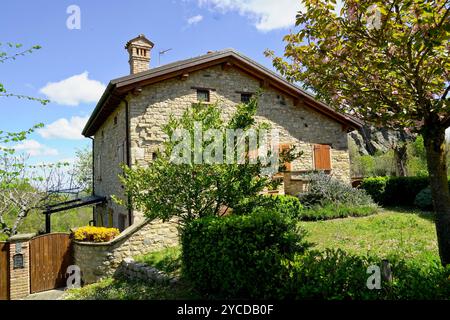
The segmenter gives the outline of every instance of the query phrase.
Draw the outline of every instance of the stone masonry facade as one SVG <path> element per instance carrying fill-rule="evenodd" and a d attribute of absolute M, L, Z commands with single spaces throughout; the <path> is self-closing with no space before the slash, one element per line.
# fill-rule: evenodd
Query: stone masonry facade
<path fill-rule="evenodd" d="M 130 158 L 132 165 L 144 165 L 150 162 L 154 153 L 160 146 L 162 141 L 167 138 L 162 131 L 162 126 L 167 123 L 171 114 L 178 117 L 197 100 L 197 88 L 210 88 L 210 103 L 217 103 L 223 112 L 225 119 L 229 119 L 235 110 L 236 104 L 241 103 L 241 92 L 256 93 L 260 88 L 260 82 L 237 68 L 224 69 L 219 65 L 189 73 L 187 79 L 173 78 L 143 87 L 139 94 L 129 94 L 126 98 L 129 104 Z M 294 106 L 294 100 L 271 87 L 264 89 L 260 102 L 256 120 L 267 123 L 280 131 L 280 143 L 294 145 L 304 154 L 292 163 L 292 172 L 284 176 L 284 192 L 297 195 L 304 187 L 304 183 L 297 173 L 304 171 L 314 170 L 314 155 L 313 148 L 315 144 L 327 144 L 331 146 L 331 175 L 350 184 L 350 165 L 347 141 L 347 133 L 340 123 L 300 103 Z M 123 190 L 117 177 L 121 172 L 118 164 L 125 158 L 125 107 L 123 102 L 108 118 L 95 135 L 94 159 L 95 163 L 95 191 L 97 195 L 121 195 Z M 128 222 L 119 223 L 127 214 L 126 209 L 118 206 L 109 200 L 106 205 L 97 209 L 114 226 L 126 227 Z M 134 212 L 134 222 L 142 221 L 142 214 Z"/>

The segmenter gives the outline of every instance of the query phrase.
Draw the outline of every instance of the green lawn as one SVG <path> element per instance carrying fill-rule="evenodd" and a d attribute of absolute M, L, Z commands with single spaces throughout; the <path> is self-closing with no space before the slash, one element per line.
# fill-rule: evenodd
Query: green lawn
<path fill-rule="evenodd" d="M 438 259 L 436 236 L 433 222 L 430 213 L 424 213 L 410 209 L 393 208 L 368 217 L 349 218 L 312 222 L 300 222 L 300 225 L 308 231 L 307 239 L 315 244 L 315 249 L 339 248 L 352 253 L 360 255 L 371 253 L 383 258 L 388 258 L 392 255 L 397 255 L 409 260 L 414 259 L 425 263 L 431 259 Z M 107 279 L 95 284 L 79 289 L 71 290 L 68 299 L 181 299 L 202 298 L 187 284 L 182 281 L 176 286 L 148 284 L 115 279 Z M 180 275 L 180 247 L 174 247 L 158 252 L 151 253 L 136 258 L 137 261 L 144 262 L 172 275 Z"/>
<path fill-rule="evenodd" d="M 398 255 L 406 260 L 413 259 L 424 261 L 435 258 L 439 259 L 435 228 L 431 213 L 423 213 L 419 210 L 398 208 L 390 208 L 372 216 L 357 218 L 349 218 L 312 222 L 301 222 L 300 225 L 308 231 L 307 239 L 315 244 L 315 248 L 319 249 L 330 248 L 340 248 L 350 253 L 362 255 L 371 253 L 382 258 L 387 258 L 392 255 Z"/>

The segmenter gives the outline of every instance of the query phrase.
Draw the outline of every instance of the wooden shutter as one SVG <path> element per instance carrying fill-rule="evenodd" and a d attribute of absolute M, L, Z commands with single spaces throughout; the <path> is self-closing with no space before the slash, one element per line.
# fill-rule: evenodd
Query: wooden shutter
<path fill-rule="evenodd" d="M 318 145 L 314 145 L 314 161 L 315 169 L 318 170 L 331 170 L 331 165 L 330 146 L 328 145 L 316 144 Z"/>
<path fill-rule="evenodd" d="M 290 149 L 291 148 L 291 144 L 280 144 L 280 153 L 284 151 L 286 151 Z M 285 170 L 289 172 L 290 170 L 291 172 L 292 166 L 291 162 L 285 162 L 284 164 L 286 169 Z"/>

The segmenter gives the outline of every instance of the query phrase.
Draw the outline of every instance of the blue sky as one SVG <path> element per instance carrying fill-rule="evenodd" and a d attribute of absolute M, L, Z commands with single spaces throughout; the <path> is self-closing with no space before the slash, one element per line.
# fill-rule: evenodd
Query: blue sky
<path fill-rule="evenodd" d="M 263 56 L 263 51 L 269 48 L 280 54 L 283 48 L 282 38 L 293 26 L 296 10 L 301 8 L 298 0 L 175 0 L 83 1 L 31 1 L 17 0 L 3 3 L 0 13 L 0 42 L 21 43 L 26 48 L 36 44 L 42 45 L 42 49 L 23 57 L 0 64 L 0 81 L 9 92 L 51 99 L 51 103 L 45 107 L 35 102 L 11 98 L 0 98 L 0 129 L 8 131 L 17 131 L 27 129 L 37 123 L 44 123 L 46 127 L 30 136 L 28 141 L 21 144 L 18 149 L 29 154 L 32 162 L 50 162 L 73 159 L 76 149 L 90 145 L 90 140 L 79 136 L 80 130 L 95 106 L 104 86 L 111 80 L 129 73 L 128 57 L 123 45 L 130 39 L 142 33 L 156 44 L 152 52 L 151 66 L 158 66 L 158 51 L 170 48 L 174 49 L 161 57 L 162 64 L 203 54 L 210 50 L 234 48 L 266 66 L 271 68 L 271 61 Z M 81 29 L 69 29 L 65 24 L 70 15 L 66 12 L 69 5 L 77 5 L 81 12 Z"/>

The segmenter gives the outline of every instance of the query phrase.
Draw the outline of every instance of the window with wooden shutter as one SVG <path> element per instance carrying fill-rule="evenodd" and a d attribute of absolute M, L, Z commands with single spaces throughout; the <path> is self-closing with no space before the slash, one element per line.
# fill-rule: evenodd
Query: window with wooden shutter
<path fill-rule="evenodd" d="M 331 160 L 330 149 L 331 149 L 329 145 L 317 144 L 318 145 L 314 145 L 314 160 L 315 170 L 331 170 Z"/>
<path fill-rule="evenodd" d="M 291 144 L 280 144 L 279 150 L 280 152 L 280 154 L 284 152 L 286 152 L 291 149 Z M 285 171 L 290 172 L 288 171 L 292 171 L 292 166 L 291 162 L 284 162 Z"/>

